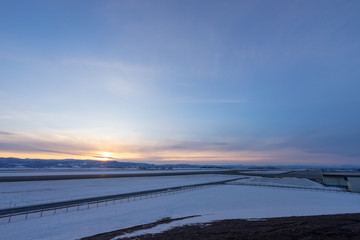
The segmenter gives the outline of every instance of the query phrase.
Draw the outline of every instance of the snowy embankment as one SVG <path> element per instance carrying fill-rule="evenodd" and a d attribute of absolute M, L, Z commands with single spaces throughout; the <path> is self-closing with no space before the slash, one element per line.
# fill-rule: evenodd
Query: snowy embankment
<path fill-rule="evenodd" d="M 169 176 L 120 178 L 89 179 L 69 180 L 39 181 L 25 182 L 0 182 L 0 209 L 12 207 L 16 207 L 71 200 L 110 195 L 135 192 L 156 189 L 194 184 L 205 183 L 215 181 L 219 181 L 238 178 L 237 176 L 225 175 L 216 175 L 210 174 L 208 175 Z"/>
<path fill-rule="evenodd" d="M 290 170 L 252 170 L 250 171 L 239 171 L 240 175 L 241 173 L 250 174 L 264 174 L 262 175 L 269 174 L 281 174 L 290 172 Z"/>
<path fill-rule="evenodd" d="M 106 207 L 93 208 L 47 216 L 41 218 L 37 217 L 26 220 L 15 220 L 10 223 L 0 223 L 0 230 L 3 238 L 8 240 L 23 239 L 52 240 L 75 239 L 96 234 L 153 222 L 167 217 L 174 218 L 197 215 L 202 215 L 199 217 L 191 218 L 159 226 L 151 231 L 165 230 L 172 226 L 226 219 L 251 218 L 263 218 L 289 216 L 298 216 L 360 212 L 360 194 L 351 194 L 324 192 L 304 191 L 233 185 L 221 185 L 194 191 L 120 204 L 110 205 Z"/>
<path fill-rule="evenodd" d="M 236 181 L 229 182 L 229 184 L 249 184 L 260 185 L 279 186 L 300 187 L 312 188 L 323 189 L 337 189 L 339 188 L 327 187 L 319 183 L 303 178 L 292 178 L 288 177 L 280 178 L 274 178 L 260 177 L 254 176 L 248 177 L 250 176 L 244 176 L 244 178 Z"/>

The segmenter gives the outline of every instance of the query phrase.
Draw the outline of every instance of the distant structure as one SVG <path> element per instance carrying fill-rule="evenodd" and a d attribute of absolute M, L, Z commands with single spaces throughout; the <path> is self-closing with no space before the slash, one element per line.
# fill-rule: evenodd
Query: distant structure
<path fill-rule="evenodd" d="M 327 172 L 322 172 L 323 181 L 325 185 L 330 186 L 334 186 L 347 188 L 349 191 L 354 192 L 360 193 L 360 172 L 354 171 L 345 172 L 335 171 L 325 171 Z"/>

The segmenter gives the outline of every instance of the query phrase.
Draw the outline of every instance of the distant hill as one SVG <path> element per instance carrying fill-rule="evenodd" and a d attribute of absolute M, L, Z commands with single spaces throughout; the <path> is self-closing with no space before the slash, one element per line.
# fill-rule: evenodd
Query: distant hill
<path fill-rule="evenodd" d="M 219 166 L 203 165 L 177 164 L 169 164 L 159 165 L 144 163 L 125 162 L 111 161 L 84 160 L 66 159 L 61 160 L 45 159 L 30 159 L 8 158 L 0 158 L 0 168 L 123 168 L 127 169 L 132 168 L 143 169 L 150 169 L 189 168 L 220 168 Z"/>
<path fill-rule="evenodd" d="M 50 159 L 33 159 L 25 158 L 27 159 L 13 158 L 4 158 L 0 157 L 0 168 L 103 168 L 142 169 L 157 169 L 190 168 L 213 168 L 232 169 L 236 168 L 257 169 L 308 169 L 312 168 L 321 169 L 347 169 L 360 170 L 359 166 L 341 165 L 343 166 L 322 166 L 300 165 L 269 165 L 265 166 L 249 165 L 203 165 L 181 164 L 161 164 L 159 165 L 147 163 L 124 162 L 114 161 L 83 160 L 67 159 L 58 160 Z"/>

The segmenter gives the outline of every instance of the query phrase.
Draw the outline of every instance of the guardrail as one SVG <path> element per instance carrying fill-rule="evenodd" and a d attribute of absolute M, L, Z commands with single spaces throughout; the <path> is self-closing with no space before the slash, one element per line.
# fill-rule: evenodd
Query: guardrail
<path fill-rule="evenodd" d="M 169 188 L 145 191 L 134 193 L 122 194 L 107 196 L 93 198 L 81 200 L 76 200 L 65 202 L 54 203 L 50 204 L 46 204 L 34 206 L 22 207 L 11 209 L 4 209 L 0 210 L 4 214 L 0 214 L 0 222 L 11 222 L 15 217 L 18 221 L 20 216 L 24 216 L 20 219 L 26 220 L 32 217 L 41 217 L 49 215 L 54 215 L 61 212 L 66 213 L 70 211 L 76 211 L 93 208 L 95 207 L 106 206 L 110 204 L 124 203 L 139 200 L 150 198 L 158 197 L 178 193 L 188 192 L 194 190 L 211 187 L 216 185 L 223 184 L 227 182 L 236 180 L 238 179 L 228 180 L 208 183 L 175 187 Z M 24 210 L 27 208 L 35 208 L 39 208 L 40 209 L 28 210 Z M 60 206 L 50 207 L 57 204 L 60 204 Z M 49 207 L 45 207 L 41 208 L 41 206 L 51 206 Z"/>
<path fill-rule="evenodd" d="M 58 213 L 63 212 L 67 213 L 67 212 L 76 210 L 76 211 L 93 208 L 95 207 L 106 206 L 110 204 L 114 204 L 130 202 L 144 199 L 158 197 L 178 193 L 187 192 L 193 190 L 199 189 L 212 186 L 211 184 L 206 186 L 201 186 L 187 187 L 179 189 L 171 189 L 167 191 L 163 191 L 145 194 L 142 194 L 125 197 L 110 199 L 75 204 L 59 207 L 49 208 L 38 210 L 17 213 L 13 213 L 7 214 L 0 216 L 0 220 L 6 218 L 7 222 L 11 222 L 14 217 L 23 216 L 23 220 L 26 220 L 30 218 L 35 216 L 42 217 L 48 215 L 54 215 Z"/>

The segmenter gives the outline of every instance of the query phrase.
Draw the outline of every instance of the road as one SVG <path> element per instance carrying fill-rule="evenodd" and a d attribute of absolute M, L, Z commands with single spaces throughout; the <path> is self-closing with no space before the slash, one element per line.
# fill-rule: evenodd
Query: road
<path fill-rule="evenodd" d="M 226 170 L 222 171 L 202 171 L 180 172 L 158 173 L 141 173 L 125 174 L 127 173 L 121 174 L 95 174 L 73 175 L 57 175 L 23 176 L 0 176 L 0 182 L 9 182 L 30 181 L 37 181 L 60 180 L 70 180 L 83 179 L 106 178 L 117 178 L 140 177 L 164 176 L 192 175 L 199 174 L 223 174 L 236 175 L 238 172 L 231 170 Z"/>
<path fill-rule="evenodd" d="M 321 170 L 313 169 L 309 170 L 295 170 L 283 173 L 273 173 L 275 174 L 266 173 L 265 170 L 263 175 L 257 171 L 254 173 L 250 173 L 249 170 L 229 170 L 207 171 L 169 172 L 153 173 L 149 172 L 145 173 L 125 173 L 115 174 L 111 173 L 99 174 L 90 174 L 68 175 L 52 175 L 12 176 L 0 176 L 0 182 L 8 182 L 31 181 L 37 181 L 60 180 L 69 180 L 84 179 L 107 178 L 116 178 L 139 177 L 166 176 L 192 175 L 197 174 L 215 174 L 244 175 L 251 176 L 274 177 L 289 177 L 306 178 L 317 181 L 322 181 L 322 177 Z"/>

